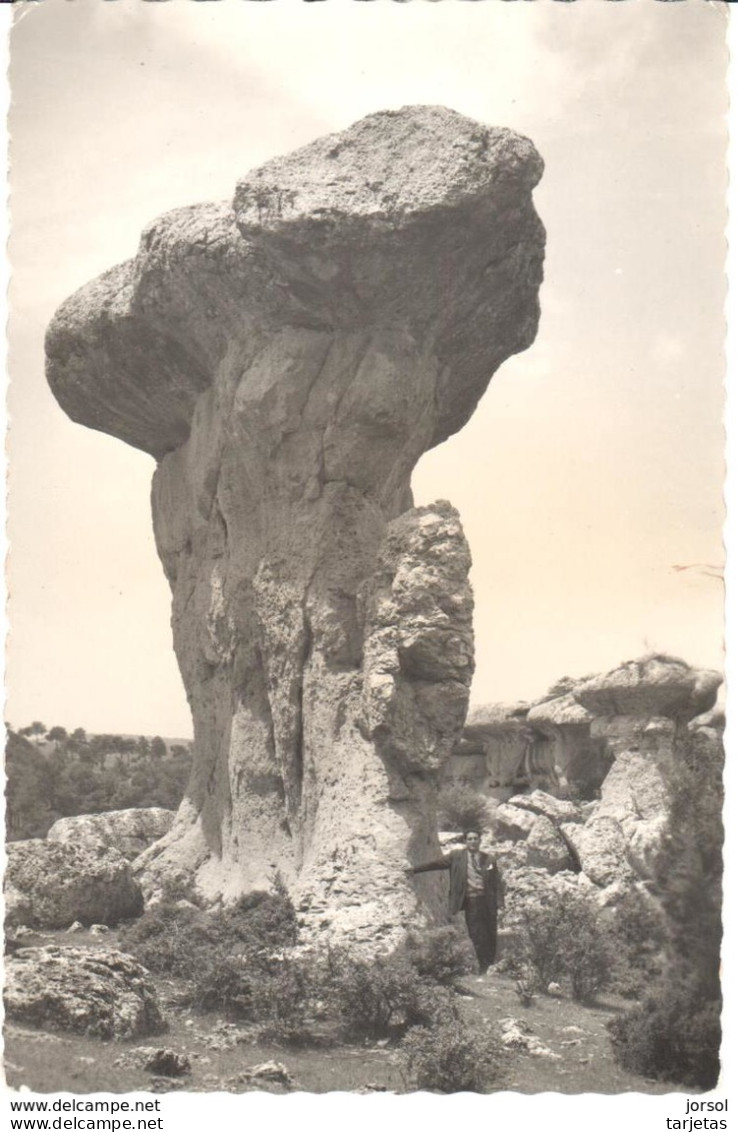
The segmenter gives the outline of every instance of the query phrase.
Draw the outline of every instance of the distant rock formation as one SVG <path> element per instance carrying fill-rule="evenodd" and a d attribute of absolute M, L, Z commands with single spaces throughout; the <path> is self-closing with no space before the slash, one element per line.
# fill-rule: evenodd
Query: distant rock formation
<path fill-rule="evenodd" d="M 142 890 L 132 874 L 131 867 L 122 855 L 113 849 L 86 848 L 76 844 L 65 844 L 38 839 L 8 843 L 4 893 L 6 924 L 10 927 L 21 925 L 37 928 L 65 928 L 76 921 L 89 925 L 95 923 L 112 925 L 139 914 L 143 909 Z"/>
<path fill-rule="evenodd" d="M 545 725 L 550 748 L 548 792 L 535 787 L 543 769 L 527 760 L 528 790 L 511 796 L 493 810 L 494 846 L 524 894 L 546 882 L 546 875 L 561 874 L 559 885 L 576 885 L 605 904 L 616 902 L 634 885 L 651 885 L 668 850 L 667 834 L 674 792 L 674 774 L 681 762 L 700 759 L 720 769 L 722 754 L 722 714 L 712 711 L 722 679 L 718 672 L 694 669 L 676 657 L 650 656 L 572 685 L 564 697 L 548 699 L 515 716 L 515 735 Z M 502 778 L 508 764 L 490 743 L 485 758 L 496 761 L 489 773 Z M 470 742 L 479 733 L 478 714 L 472 714 L 463 735 Z M 487 719 L 508 721 L 509 709 L 503 706 L 496 715 L 492 707 L 482 709 Z M 468 756 L 463 748 L 453 758 L 464 762 Z M 519 784 L 520 768 L 507 775 Z"/>
<path fill-rule="evenodd" d="M 435 787 L 443 763 L 461 731 L 473 666 L 468 552 L 456 514 L 446 503 L 413 511 L 409 477 L 420 455 L 465 425 L 498 365 L 534 341 L 545 234 L 530 199 L 543 165 L 531 143 L 507 130 L 489 129 L 441 107 L 413 107 L 369 116 L 345 131 L 266 164 L 239 182 L 233 203 L 179 208 L 146 228 L 136 258 L 86 286 L 60 308 L 47 334 L 48 380 L 68 416 L 151 453 L 158 461 L 152 492 L 156 544 L 173 593 L 174 645 L 195 721 L 194 770 L 173 830 L 137 862 L 149 892 L 171 874 L 195 876 L 200 893 L 214 899 L 269 885 L 279 871 L 298 904 L 305 932 L 390 947 L 419 908 L 401 869 L 406 861 L 436 853 Z"/>
<path fill-rule="evenodd" d="M 124 1040 L 161 1032 L 167 1028 L 161 1013 L 156 993 L 147 971 L 129 956 L 115 950 L 49 946 L 20 949 L 6 962 L 4 1000 L 7 1020 L 54 1031 L 65 1031 L 106 1040 Z"/>
<path fill-rule="evenodd" d="M 74 845 L 92 851 L 114 849 L 129 861 L 135 859 L 151 844 L 162 837 L 170 830 L 175 816 L 173 811 L 157 807 L 137 808 L 61 818 L 52 825 L 47 834 L 48 841 Z"/>
<path fill-rule="evenodd" d="M 603 742 L 612 765 L 603 782 L 597 806 L 581 827 L 562 825 L 562 832 L 570 837 L 585 873 L 600 887 L 635 879 L 647 880 L 652 877 L 664 840 L 671 798 L 670 778 L 674 764 L 691 744 L 689 720 L 713 707 L 722 678 L 717 672 L 697 670 L 671 657 L 651 657 L 625 664 L 612 671 L 574 686 L 573 697 L 592 714 L 591 734 Z"/>
<path fill-rule="evenodd" d="M 528 757 L 533 735 L 527 723 L 528 703 L 519 702 L 512 704 L 493 704 L 474 706 L 470 709 L 461 740 L 454 752 L 454 764 L 464 759 L 463 771 L 456 765 L 448 769 L 456 776 L 460 772 L 493 798 L 504 801 L 530 782 Z"/>
<path fill-rule="evenodd" d="M 586 798 L 595 795 L 609 767 L 602 744 L 591 733 L 591 714 L 568 693 L 530 704 L 525 702 L 477 705 L 471 707 L 460 741 L 455 746 L 451 763 L 447 769 L 447 778 L 463 779 L 499 802 L 504 802 L 523 788 L 539 788 L 556 796 Z"/>

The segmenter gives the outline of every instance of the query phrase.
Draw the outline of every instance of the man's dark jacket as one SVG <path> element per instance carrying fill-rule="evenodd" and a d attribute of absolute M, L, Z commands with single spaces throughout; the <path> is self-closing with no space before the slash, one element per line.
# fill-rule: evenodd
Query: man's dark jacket
<path fill-rule="evenodd" d="M 463 909 L 467 891 L 468 849 L 462 848 L 454 850 L 441 858 L 413 868 L 414 873 L 438 870 L 448 870 L 450 874 L 449 881 L 449 914 L 453 916 Z M 488 853 L 478 853 L 483 879 L 483 893 L 492 912 L 496 916 L 502 894 L 499 870 L 495 861 Z"/>

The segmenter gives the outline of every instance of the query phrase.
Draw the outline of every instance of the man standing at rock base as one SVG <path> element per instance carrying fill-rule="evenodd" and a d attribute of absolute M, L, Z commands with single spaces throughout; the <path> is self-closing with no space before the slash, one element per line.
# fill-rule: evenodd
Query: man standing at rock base
<path fill-rule="evenodd" d="M 464 832 L 464 848 L 451 851 L 448 855 L 433 861 L 407 869 L 408 875 L 437 870 L 449 870 L 449 913 L 451 918 L 463 909 L 469 935 L 476 953 L 480 975 L 484 975 L 495 960 L 497 944 L 497 919 L 501 893 L 499 871 L 495 861 L 489 854 L 480 851 L 480 834 L 478 830 L 470 829 Z"/>

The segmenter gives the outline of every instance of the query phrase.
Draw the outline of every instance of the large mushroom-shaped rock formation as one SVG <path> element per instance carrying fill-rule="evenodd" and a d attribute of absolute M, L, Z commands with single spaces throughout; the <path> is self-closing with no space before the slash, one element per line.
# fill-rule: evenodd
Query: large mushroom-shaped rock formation
<path fill-rule="evenodd" d="M 416 911 L 416 895 L 400 871 L 407 858 L 437 852 L 433 805 L 438 774 L 462 728 L 473 665 L 468 553 L 457 516 L 447 505 L 413 511 L 409 477 L 420 455 L 464 426 L 498 365 L 532 343 L 536 330 L 545 233 L 530 198 L 543 166 L 531 142 L 507 130 L 487 128 L 441 107 L 413 107 L 374 115 L 257 170 L 238 183 L 233 204 L 196 205 L 169 213 L 145 229 L 136 258 L 108 272 L 63 303 L 47 333 L 48 380 L 69 417 L 150 452 L 158 461 L 152 492 L 156 544 L 173 593 L 173 641 L 193 714 L 195 738 L 193 775 L 173 830 L 139 860 L 145 886 L 171 871 L 194 873 L 200 891 L 214 898 L 269 884 L 278 868 L 300 906 L 306 928 L 373 944 L 390 943 Z"/>
<path fill-rule="evenodd" d="M 695 669 L 677 658 L 656 655 L 629 662 L 605 674 L 591 678 L 573 686 L 573 696 L 593 717 L 591 728 L 593 738 L 604 743 L 612 765 L 601 786 L 601 798 L 583 825 L 562 825 L 562 833 L 570 838 L 585 873 L 600 887 L 653 878 L 660 856 L 664 851 L 673 794 L 675 767 L 699 747 L 699 731 L 689 729 L 689 720 L 713 708 L 722 678 L 716 671 Z M 720 748 L 719 738 L 708 727 L 706 741 L 710 748 Z"/>

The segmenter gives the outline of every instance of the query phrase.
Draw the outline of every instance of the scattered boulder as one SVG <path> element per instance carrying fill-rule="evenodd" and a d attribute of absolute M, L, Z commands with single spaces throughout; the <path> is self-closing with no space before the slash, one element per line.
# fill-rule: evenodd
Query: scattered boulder
<path fill-rule="evenodd" d="M 260 1080 L 289 1085 L 293 1083 L 293 1078 L 285 1066 L 280 1062 L 272 1060 L 251 1067 L 243 1072 L 253 1080 Z"/>
<path fill-rule="evenodd" d="M 191 1064 L 187 1055 L 178 1052 L 170 1048 L 160 1048 L 147 1052 L 144 1068 L 158 1076 L 171 1077 L 182 1077 L 191 1073 Z"/>
<path fill-rule="evenodd" d="M 574 870 L 576 866 L 567 845 L 558 832 L 555 825 L 546 817 L 538 815 L 526 841 L 527 862 L 532 866 L 544 868 L 550 873 L 556 873 L 565 870 Z"/>
<path fill-rule="evenodd" d="M 593 816 L 584 826 L 566 823 L 562 825 L 562 832 L 571 842 L 585 875 L 598 886 L 604 887 L 618 881 L 630 878 L 635 879 L 631 869 L 627 862 L 627 845 L 621 826 L 614 816 Z"/>
<path fill-rule="evenodd" d="M 47 834 L 48 840 L 65 844 L 73 844 L 91 851 L 113 848 L 128 860 L 132 860 L 152 844 L 168 833 L 174 821 L 175 812 L 159 807 L 151 807 L 82 815 L 59 819 L 52 825 Z"/>
<path fill-rule="evenodd" d="M 533 829 L 536 822 L 536 813 L 502 802 L 494 811 L 493 824 L 496 836 L 502 840 L 517 841 L 526 839 Z"/>
<path fill-rule="evenodd" d="M 541 1057 L 552 1060 L 560 1060 L 561 1056 L 553 1051 L 534 1034 L 530 1026 L 521 1020 L 513 1017 L 501 1019 L 500 1025 L 502 1045 L 509 1049 L 528 1053 L 534 1056 Z"/>
<path fill-rule="evenodd" d="M 127 861 L 116 850 L 108 849 L 95 851 L 75 845 L 35 839 L 8 843 L 5 883 L 6 923 L 10 926 L 21 924 L 37 928 L 64 928 L 78 920 L 85 925 L 100 923 L 111 925 L 140 914 L 143 909 L 142 893 Z"/>
<path fill-rule="evenodd" d="M 166 1028 L 148 972 L 130 956 L 118 951 L 49 946 L 19 949 L 8 961 L 6 967 L 5 1005 L 7 1017 L 15 1022 L 53 1031 L 69 1031 L 97 1038 L 121 1040 L 160 1032 Z"/>
<path fill-rule="evenodd" d="M 225 1087 L 230 1090 L 234 1089 L 239 1090 L 244 1087 L 255 1089 L 265 1089 L 270 1092 L 274 1087 L 289 1088 L 300 1088 L 284 1064 L 272 1060 L 243 1070 L 234 1076 L 226 1080 Z"/>

